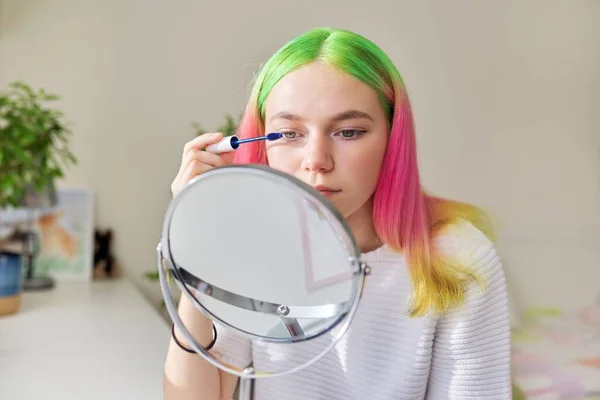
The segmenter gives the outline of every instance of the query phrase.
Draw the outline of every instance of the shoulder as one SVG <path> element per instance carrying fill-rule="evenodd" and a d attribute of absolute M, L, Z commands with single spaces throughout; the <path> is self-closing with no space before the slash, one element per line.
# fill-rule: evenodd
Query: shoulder
<path fill-rule="evenodd" d="M 459 265 L 460 270 L 471 277 L 464 288 L 464 299 L 462 304 L 449 310 L 445 318 L 446 323 L 454 324 L 458 321 L 470 321 L 476 325 L 481 323 L 485 324 L 488 319 L 494 319 L 497 326 L 508 326 L 508 297 L 505 274 L 501 259 L 492 240 L 468 221 L 461 220 L 445 229 L 435 240 L 435 245 L 450 268 Z"/>
<path fill-rule="evenodd" d="M 494 246 L 493 242 L 480 230 L 467 220 L 459 219 L 454 222 L 440 229 L 439 233 L 434 238 L 434 243 L 439 250 L 462 254 L 474 252 L 480 249 L 484 249 L 491 250 Z"/>
<path fill-rule="evenodd" d="M 487 398 L 510 398 L 510 357 L 511 353 L 510 340 L 510 322 L 508 308 L 508 301 L 502 267 L 493 242 L 482 232 L 466 220 L 449 226 L 434 240 L 439 250 L 451 260 L 456 260 L 473 273 L 479 282 L 472 282 L 465 290 L 464 302 L 448 310 L 436 322 L 430 377 L 428 383 L 428 398 L 481 398 L 481 393 L 486 392 Z"/>
<path fill-rule="evenodd" d="M 502 266 L 498 252 L 496 247 L 492 240 L 470 222 L 462 219 L 460 219 L 455 222 L 443 228 L 433 240 L 433 245 L 436 251 L 448 262 L 454 265 L 458 264 L 476 274 L 491 275 L 498 274 L 502 274 Z"/>
<path fill-rule="evenodd" d="M 435 249 L 441 256 L 448 268 L 456 268 L 467 277 L 465 282 L 463 306 L 457 309 L 464 311 L 476 309 L 489 311 L 493 308 L 503 310 L 507 305 L 508 297 L 505 273 L 501 258 L 493 241 L 486 236 L 482 231 L 466 220 L 460 220 L 455 223 L 444 228 L 433 242 Z"/>

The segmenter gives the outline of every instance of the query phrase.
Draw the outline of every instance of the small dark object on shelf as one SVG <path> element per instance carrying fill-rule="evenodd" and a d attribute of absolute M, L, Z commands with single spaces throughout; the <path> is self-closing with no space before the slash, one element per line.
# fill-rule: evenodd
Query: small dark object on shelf
<path fill-rule="evenodd" d="M 98 276 L 97 270 L 103 267 L 103 276 L 107 278 L 112 278 L 114 275 L 115 258 L 112 253 L 111 245 L 113 234 L 111 229 L 103 230 L 95 229 L 95 236 L 94 269 L 94 275 Z"/>

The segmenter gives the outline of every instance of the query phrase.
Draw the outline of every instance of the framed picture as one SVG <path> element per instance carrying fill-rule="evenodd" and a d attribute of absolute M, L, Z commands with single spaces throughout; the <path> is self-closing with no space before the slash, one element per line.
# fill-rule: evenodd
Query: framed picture
<path fill-rule="evenodd" d="M 76 188 L 78 189 L 57 189 L 57 206 L 36 211 L 33 223 L 33 227 L 39 236 L 39 251 L 35 260 L 35 274 L 50 276 L 58 281 L 75 280 L 91 280 L 93 276 L 94 236 L 94 195 L 90 189 Z"/>

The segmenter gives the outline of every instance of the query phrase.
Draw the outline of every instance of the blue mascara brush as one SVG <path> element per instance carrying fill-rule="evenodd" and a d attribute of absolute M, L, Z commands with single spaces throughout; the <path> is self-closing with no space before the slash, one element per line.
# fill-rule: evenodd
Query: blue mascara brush
<path fill-rule="evenodd" d="M 240 139 L 236 136 L 232 136 L 226 137 L 217 143 L 210 145 L 206 147 L 206 151 L 217 154 L 222 153 L 238 150 L 239 145 L 246 143 L 263 140 L 273 141 L 281 138 L 284 135 L 281 133 L 270 133 L 264 136 L 256 137 L 245 139 Z"/>

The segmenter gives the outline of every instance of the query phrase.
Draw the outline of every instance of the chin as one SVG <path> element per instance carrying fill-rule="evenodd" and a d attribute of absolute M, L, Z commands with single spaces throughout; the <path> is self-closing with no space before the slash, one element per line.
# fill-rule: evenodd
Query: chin
<path fill-rule="evenodd" d="M 348 218 L 349 216 L 353 214 L 353 210 L 350 209 L 341 202 L 330 199 L 328 199 L 337 211 L 341 214 L 344 219 Z"/>

